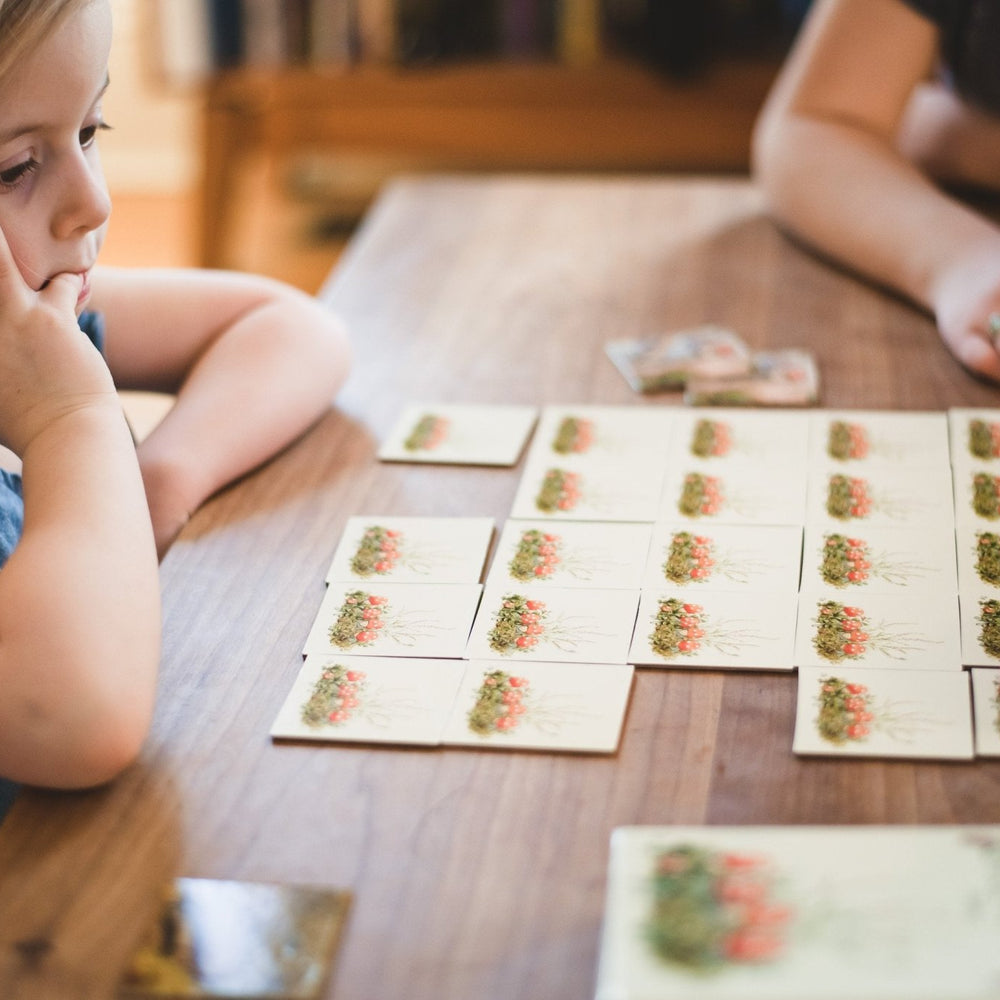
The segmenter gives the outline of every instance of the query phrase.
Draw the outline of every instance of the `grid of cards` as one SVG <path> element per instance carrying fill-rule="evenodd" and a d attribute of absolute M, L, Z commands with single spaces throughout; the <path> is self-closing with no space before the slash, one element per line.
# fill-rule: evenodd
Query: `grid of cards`
<path fill-rule="evenodd" d="M 617 747 L 634 667 L 792 671 L 798 672 L 798 708 L 792 749 L 797 753 L 966 759 L 1000 751 L 1000 409 L 926 412 L 699 409 L 640 406 L 450 406 L 408 408 L 379 453 L 385 460 L 514 465 L 534 430 L 507 523 L 501 525 L 490 569 L 481 583 L 496 525 L 489 518 L 352 517 L 330 563 L 325 596 L 305 645 L 306 662 L 271 732 L 280 737 L 612 751 Z"/>

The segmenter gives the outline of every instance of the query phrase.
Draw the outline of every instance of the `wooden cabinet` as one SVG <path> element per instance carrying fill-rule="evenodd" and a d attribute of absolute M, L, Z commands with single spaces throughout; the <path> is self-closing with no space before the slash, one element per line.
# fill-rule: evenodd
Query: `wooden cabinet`
<path fill-rule="evenodd" d="M 691 81 L 677 82 L 633 62 L 608 57 L 581 67 L 552 62 L 497 61 L 412 68 L 368 64 L 342 71 L 299 68 L 268 70 L 238 69 L 218 74 L 209 82 L 204 115 L 204 156 L 200 219 L 200 257 L 205 266 L 219 266 L 233 217 L 237 176 L 250 156 L 261 154 L 282 159 L 309 152 L 355 152 L 410 156 L 455 169 L 631 172 L 636 171 L 746 171 L 752 124 L 779 65 L 774 58 L 721 60 Z"/>

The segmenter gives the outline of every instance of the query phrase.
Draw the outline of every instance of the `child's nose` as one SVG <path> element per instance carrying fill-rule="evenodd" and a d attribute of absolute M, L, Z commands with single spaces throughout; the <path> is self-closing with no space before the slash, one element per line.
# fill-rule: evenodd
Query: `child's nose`
<path fill-rule="evenodd" d="M 96 230 L 107 221 L 111 210 L 110 199 L 100 169 L 94 167 L 81 155 L 67 165 L 62 187 L 60 200 L 52 219 L 52 230 L 54 238 L 65 239 Z"/>

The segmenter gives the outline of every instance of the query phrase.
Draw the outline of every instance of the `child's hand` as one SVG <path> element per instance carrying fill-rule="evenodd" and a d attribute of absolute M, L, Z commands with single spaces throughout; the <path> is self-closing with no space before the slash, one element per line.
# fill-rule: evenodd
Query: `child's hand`
<path fill-rule="evenodd" d="M 976 255 L 956 261 L 938 283 L 934 297 L 935 312 L 940 333 L 947 346 L 960 362 L 975 373 L 1000 382 L 1000 297 L 1000 240 L 996 245 L 983 248 Z"/>
<path fill-rule="evenodd" d="M 64 273 L 56 275 L 38 292 L 25 284 L 5 237 L 0 232 L 0 387 L 0 442 L 22 457 L 30 442 L 48 426 L 75 410 L 95 405 L 117 404 L 112 378 L 100 354 L 79 328 L 74 310 L 84 281 L 79 274 Z"/>

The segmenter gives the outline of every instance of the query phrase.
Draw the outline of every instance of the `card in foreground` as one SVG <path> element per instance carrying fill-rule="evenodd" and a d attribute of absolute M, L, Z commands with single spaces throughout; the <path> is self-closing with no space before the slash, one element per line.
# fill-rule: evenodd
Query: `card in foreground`
<path fill-rule="evenodd" d="M 976 754 L 985 757 L 1000 757 L 1000 669 L 980 668 L 972 668 L 970 672 L 973 691 Z"/>
<path fill-rule="evenodd" d="M 596 1000 L 926 1000 L 993 1000 L 1000 977 L 1000 830 L 996 827 L 625 827 L 613 831 Z"/>

